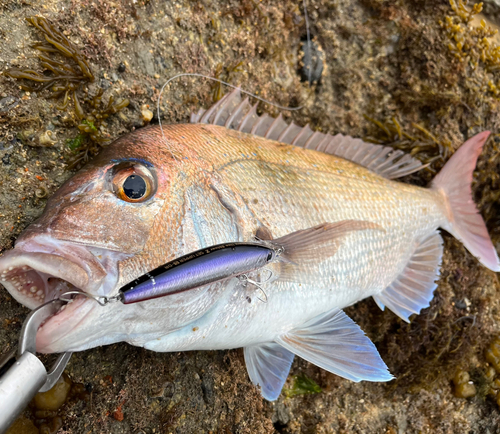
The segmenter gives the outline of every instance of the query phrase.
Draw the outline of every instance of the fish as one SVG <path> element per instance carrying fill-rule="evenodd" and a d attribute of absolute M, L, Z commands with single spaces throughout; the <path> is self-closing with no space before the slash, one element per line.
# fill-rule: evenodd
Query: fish
<path fill-rule="evenodd" d="M 37 332 L 37 350 L 44 353 L 78 351 L 123 341 L 158 352 L 243 348 L 248 375 L 267 400 L 277 400 L 296 355 L 322 368 L 353 381 L 388 381 L 393 378 L 373 343 L 342 309 L 371 296 L 382 310 L 387 308 L 406 321 L 429 305 L 437 285 L 443 249 L 440 227 L 453 235 L 487 268 L 500 272 L 499 259 L 472 198 L 471 183 L 476 162 L 490 133 L 485 131 L 468 139 L 452 156 L 427 189 L 394 180 L 423 168 L 422 163 L 401 151 L 338 134 L 334 136 L 285 122 L 282 116 L 257 115 L 257 107 L 235 89 L 211 107 L 192 114 L 190 123 L 147 127 L 118 138 L 62 186 L 48 201 L 42 216 L 21 234 L 14 247 L 0 258 L 0 282 L 17 301 L 32 309 L 73 289 L 95 296 L 113 297 L 129 282 L 169 261 L 208 246 L 231 242 L 247 242 L 255 237 L 271 240 L 331 222 L 346 230 L 335 237 L 323 237 L 319 231 L 312 249 L 296 250 L 288 260 L 268 264 L 273 276 L 266 284 L 267 304 L 259 301 L 258 290 L 235 277 L 176 294 L 132 304 L 111 303 L 103 307 L 90 298 L 79 296 L 46 321 Z M 365 222 L 363 229 L 349 230 L 349 221 Z M 254 281 L 262 280 L 262 270 L 255 270 Z"/>

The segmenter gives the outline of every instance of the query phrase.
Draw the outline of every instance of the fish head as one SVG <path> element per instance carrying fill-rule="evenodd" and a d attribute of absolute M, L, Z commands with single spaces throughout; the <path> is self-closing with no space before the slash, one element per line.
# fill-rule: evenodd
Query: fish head
<path fill-rule="evenodd" d="M 119 288 L 148 271 L 178 256 L 184 245 L 182 229 L 184 193 L 193 177 L 187 176 L 193 167 L 202 168 L 204 163 L 188 150 L 182 151 L 188 162 L 181 163 L 169 150 L 181 146 L 176 134 L 167 128 L 165 137 L 161 136 L 158 128 L 152 127 L 124 136 L 105 148 L 98 157 L 65 183 L 50 199 L 41 217 L 24 231 L 15 243 L 15 247 L 0 258 L 0 282 L 18 302 L 32 309 L 69 291 L 82 291 L 90 295 L 111 297 L 118 294 Z M 159 300 L 132 305 L 114 303 L 103 307 L 88 297 L 78 296 L 74 301 L 65 306 L 39 329 L 37 337 L 37 349 L 42 352 L 74 351 L 125 340 L 133 342 L 138 337 L 167 331 L 172 327 L 178 327 L 179 318 L 174 325 L 174 316 L 161 312 L 162 307 L 171 309 L 184 300 Z"/>

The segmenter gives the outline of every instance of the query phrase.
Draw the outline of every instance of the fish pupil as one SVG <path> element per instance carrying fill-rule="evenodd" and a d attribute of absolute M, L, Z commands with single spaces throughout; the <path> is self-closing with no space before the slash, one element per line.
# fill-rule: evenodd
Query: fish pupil
<path fill-rule="evenodd" d="M 145 194 L 147 188 L 145 180 L 140 176 L 136 175 L 130 175 L 123 184 L 123 189 L 124 193 L 128 198 L 133 199 L 138 199 L 142 198 Z"/>

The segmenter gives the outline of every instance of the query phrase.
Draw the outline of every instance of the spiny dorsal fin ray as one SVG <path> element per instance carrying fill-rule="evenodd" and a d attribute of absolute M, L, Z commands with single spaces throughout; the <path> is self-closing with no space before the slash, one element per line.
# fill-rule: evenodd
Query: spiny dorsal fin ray
<path fill-rule="evenodd" d="M 273 118 L 267 114 L 259 116 L 256 111 L 257 105 L 252 106 L 246 98 L 242 100 L 240 90 L 236 89 L 226 95 L 207 110 L 201 109 L 196 113 L 191 114 L 190 122 L 212 124 L 260 136 L 283 143 L 314 150 L 337 156 L 358 164 L 388 179 L 395 179 L 415 172 L 423 168 L 422 163 L 409 155 L 390 147 L 363 142 L 362 140 L 339 134 L 334 136 L 327 134 L 312 131 L 308 125 L 301 127 L 284 121 L 281 115 L 277 118 Z"/>
<path fill-rule="evenodd" d="M 416 248 L 410 260 L 401 274 L 381 293 L 373 297 L 379 307 L 383 310 L 386 305 L 387 307 L 406 322 L 410 322 L 409 317 L 414 313 L 418 314 L 422 309 L 428 307 L 433 297 L 433 293 L 437 286 L 435 282 L 439 275 L 441 261 L 443 249 L 443 244 L 441 235 L 437 232 L 433 232 L 430 236 L 423 240 Z"/>

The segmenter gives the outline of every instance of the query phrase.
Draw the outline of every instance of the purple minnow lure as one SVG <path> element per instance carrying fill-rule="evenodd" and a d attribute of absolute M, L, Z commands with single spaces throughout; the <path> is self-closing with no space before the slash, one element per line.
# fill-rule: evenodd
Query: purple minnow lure
<path fill-rule="evenodd" d="M 178 293 L 237 276 L 241 276 L 253 271 L 260 269 L 277 258 L 280 253 L 280 249 L 255 243 L 226 243 L 213 246 L 196 251 L 171 261 L 145 274 L 121 288 L 118 299 L 125 304 L 135 303 Z"/>
<path fill-rule="evenodd" d="M 210 246 L 187 254 L 144 274 L 133 281 L 120 288 L 118 295 L 110 297 L 92 295 L 79 291 L 67 291 L 58 298 L 69 302 L 74 296 L 85 296 L 93 299 L 105 307 L 108 303 L 120 301 L 124 304 L 131 304 L 176 294 L 235 277 L 239 277 L 247 283 L 253 284 L 261 290 L 266 300 L 267 296 L 261 286 L 262 282 L 256 282 L 248 278 L 248 273 L 261 269 L 272 262 L 280 261 L 280 275 L 282 280 L 301 282 L 296 273 L 314 272 L 316 264 L 333 255 L 347 234 L 354 231 L 370 229 L 380 229 L 377 224 L 362 221 L 349 220 L 340 222 L 320 224 L 311 228 L 294 232 L 277 239 L 258 242 L 232 242 Z M 269 270 L 271 274 L 268 280 L 272 277 L 273 272 Z"/>

